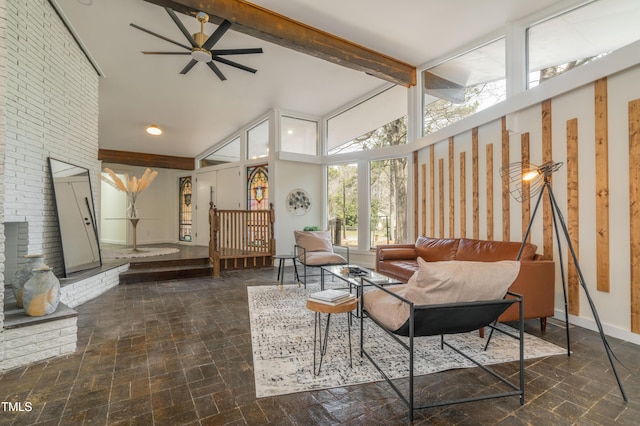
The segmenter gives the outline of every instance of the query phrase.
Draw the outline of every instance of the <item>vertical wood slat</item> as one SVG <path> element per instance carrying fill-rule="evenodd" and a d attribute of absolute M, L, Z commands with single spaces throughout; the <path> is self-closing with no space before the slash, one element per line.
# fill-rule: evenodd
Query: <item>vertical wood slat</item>
<path fill-rule="evenodd" d="M 422 176 L 422 193 L 421 202 L 422 208 L 421 219 L 422 223 L 421 228 L 421 235 L 426 235 L 427 223 L 427 179 L 426 175 L 427 171 L 426 164 L 422 164 L 421 168 Z"/>
<path fill-rule="evenodd" d="M 455 234 L 455 203 L 454 170 L 455 166 L 454 161 L 454 137 L 450 137 L 448 147 L 448 160 L 449 182 L 449 213 L 448 211 L 449 219 L 449 237 L 453 238 Z"/>
<path fill-rule="evenodd" d="M 571 242 L 573 246 L 577 258 L 579 259 L 579 185 L 578 150 L 578 120 L 575 118 L 567 121 L 567 199 L 567 226 Z M 573 315 L 580 315 L 580 303 L 579 296 L 580 288 L 577 271 L 574 264 L 573 259 L 568 253 L 567 289 L 568 303 L 568 312 Z"/>
<path fill-rule="evenodd" d="M 640 99 L 629 102 L 629 166 L 630 198 L 630 273 L 631 284 L 630 286 L 631 300 L 631 331 L 634 333 L 640 333 L 640 169 L 637 164 L 640 164 Z"/>
<path fill-rule="evenodd" d="M 478 128 L 476 127 L 472 129 L 472 197 L 473 219 L 473 239 L 479 239 L 479 178 L 478 137 Z"/>
<path fill-rule="evenodd" d="M 523 196 L 522 207 L 522 236 L 523 238 L 531 218 L 530 211 L 530 201 L 529 197 L 530 193 L 530 188 L 528 182 L 522 182 L 522 189 Z M 529 133 L 523 133 L 521 136 L 521 161 L 523 170 L 529 169 L 530 161 L 530 150 L 529 152 L 530 140 Z M 531 235 L 529 234 L 525 242 L 531 242 Z"/>
<path fill-rule="evenodd" d="M 413 240 L 416 241 L 419 231 L 419 216 L 418 212 L 420 207 L 418 203 L 419 197 L 419 167 L 418 152 L 414 150 L 413 157 L 414 188 L 413 201 L 414 199 L 414 224 L 413 228 L 415 233 Z"/>
<path fill-rule="evenodd" d="M 605 292 L 610 292 L 609 219 L 609 205 L 608 128 L 608 110 L 607 77 L 596 80 L 594 89 L 595 95 L 595 155 L 596 201 L 596 234 L 597 290 Z"/>
<path fill-rule="evenodd" d="M 493 144 L 486 144 L 486 203 L 487 215 L 486 219 L 487 221 L 487 240 L 494 240 L 494 187 L 493 176 L 494 171 L 493 156 Z"/>
<path fill-rule="evenodd" d="M 542 163 L 552 161 L 552 104 L 550 98 L 542 103 Z M 548 197 L 543 197 L 543 203 L 542 207 L 543 213 L 543 257 L 546 259 L 553 259 L 553 220 L 550 202 Z"/>
<path fill-rule="evenodd" d="M 508 173 L 504 173 L 502 177 L 502 241 L 510 241 L 510 203 L 509 182 Z M 509 149 L 509 133 L 506 124 L 506 118 L 504 115 L 501 120 L 501 125 L 502 129 L 501 134 L 501 154 L 502 168 L 506 170 L 510 164 Z"/>
<path fill-rule="evenodd" d="M 444 193 L 444 159 L 440 158 L 438 162 L 439 180 L 439 234 L 440 238 L 444 238 L 444 223 L 445 213 L 444 202 L 445 198 Z"/>
<path fill-rule="evenodd" d="M 430 236 L 433 237 L 435 236 L 435 152 L 434 145 L 429 146 L 430 160 Z"/>
<path fill-rule="evenodd" d="M 464 152 L 460 152 L 460 238 L 466 238 L 466 173 L 466 152 L 462 151 Z"/>

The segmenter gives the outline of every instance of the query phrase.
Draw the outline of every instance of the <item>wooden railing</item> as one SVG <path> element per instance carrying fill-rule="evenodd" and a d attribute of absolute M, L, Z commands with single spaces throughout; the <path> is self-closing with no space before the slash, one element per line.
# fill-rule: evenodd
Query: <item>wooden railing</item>
<path fill-rule="evenodd" d="M 221 269 L 228 269 L 251 268 L 272 265 L 276 247 L 274 235 L 274 229 L 275 215 L 272 203 L 269 210 L 218 210 L 211 202 L 209 214 L 210 231 L 209 256 L 214 268 L 214 277 L 219 277 Z"/>

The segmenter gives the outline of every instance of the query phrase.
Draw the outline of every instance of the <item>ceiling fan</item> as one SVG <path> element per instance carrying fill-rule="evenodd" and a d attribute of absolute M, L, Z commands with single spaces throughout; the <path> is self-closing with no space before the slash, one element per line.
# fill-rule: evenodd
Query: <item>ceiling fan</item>
<path fill-rule="evenodd" d="M 222 80 L 226 80 L 225 76 L 214 62 L 225 64 L 254 74 L 257 70 L 227 59 L 222 57 L 226 55 L 237 55 L 263 53 L 262 48 L 226 49 L 212 49 L 232 24 L 226 18 L 209 37 L 204 32 L 204 24 L 209 21 L 209 16 L 203 12 L 198 12 L 194 15 L 200 23 L 201 27 L 200 32 L 191 35 L 173 10 L 169 8 L 164 8 L 167 12 L 191 45 L 191 47 L 175 41 L 146 29 L 132 23 L 130 25 L 137 29 L 186 49 L 186 52 L 159 52 L 143 51 L 142 54 L 171 55 L 190 55 L 192 60 L 183 68 L 180 74 L 185 74 L 191 70 L 198 62 L 206 63 L 213 72 Z"/>

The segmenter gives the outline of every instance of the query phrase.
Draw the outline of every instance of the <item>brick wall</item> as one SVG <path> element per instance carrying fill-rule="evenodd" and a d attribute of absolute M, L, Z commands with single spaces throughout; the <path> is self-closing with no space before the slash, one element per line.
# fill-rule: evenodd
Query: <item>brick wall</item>
<path fill-rule="evenodd" d="M 6 17 L 7 15 L 6 0 L 0 0 L 0 200 L 4 200 L 4 176 L 6 143 L 5 136 L 5 113 L 6 109 L 5 105 L 7 80 L 7 40 L 6 35 L 7 21 Z M 4 213 L 2 208 L 0 208 L 0 281 L 3 285 L 0 285 L 0 359 L 4 358 L 4 348 L 1 331 L 4 324 L 4 279 L 5 248 L 4 223 Z"/>
<path fill-rule="evenodd" d="M 97 157 L 98 145 L 98 76 L 47 0 L 2 0 L 6 3 L 7 31 L 6 127 L 6 151 L 4 177 L 4 222 L 28 222 L 28 252 L 42 253 L 57 276 L 62 274 L 62 257 L 47 158 L 51 157 L 89 169 L 95 198 L 100 167 Z"/>

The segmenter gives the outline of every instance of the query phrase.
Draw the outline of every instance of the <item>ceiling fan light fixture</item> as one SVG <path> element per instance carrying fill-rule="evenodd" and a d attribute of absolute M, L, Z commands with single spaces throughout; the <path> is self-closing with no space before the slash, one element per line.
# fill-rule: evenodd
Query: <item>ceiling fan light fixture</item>
<path fill-rule="evenodd" d="M 202 48 L 197 47 L 192 49 L 191 55 L 192 59 L 193 59 L 199 62 L 207 62 L 211 61 L 212 57 L 212 56 L 211 52 L 207 50 Z"/>
<path fill-rule="evenodd" d="M 155 124 L 151 124 L 146 128 L 146 132 L 151 135 L 156 136 L 158 136 L 162 134 L 162 129 L 161 129 Z"/>

